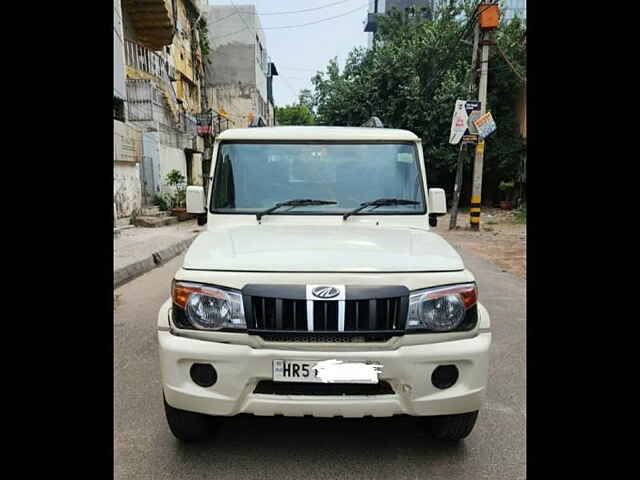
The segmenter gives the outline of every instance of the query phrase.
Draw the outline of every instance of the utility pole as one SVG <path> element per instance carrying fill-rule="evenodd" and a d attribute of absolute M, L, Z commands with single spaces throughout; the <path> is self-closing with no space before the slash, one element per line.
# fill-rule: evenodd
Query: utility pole
<path fill-rule="evenodd" d="M 462 187 L 464 160 L 463 151 L 466 152 L 466 145 L 461 141 L 458 157 L 457 164 L 456 178 L 455 182 L 453 203 L 451 211 L 449 230 L 456 229 L 457 223 L 457 218 L 459 202 Z M 473 94 L 475 79 L 476 69 L 477 53 L 480 29 L 477 21 L 474 30 L 474 37 L 472 58 L 468 90 L 469 94 L 468 97 L 471 98 Z"/>
<path fill-rule="evenodd" d="M 485 143 L 483 139 L 479 139 L 478 143 L 475 150 L 475 158 L 473 172 L 473 183 L 470 213 L 470 225 L 472 230 L 479 231 L 480 223 L 480 214 L 483 166 L 484 150 Z M 488 64 L 490 37 L 490 30 L 483 29 L 481 42 L 482 48 L 481 57 L 479 90 L 480 112 L 482 116 L 486 113 Z M 480 4 L 480 8 L 485 4 Z"/>

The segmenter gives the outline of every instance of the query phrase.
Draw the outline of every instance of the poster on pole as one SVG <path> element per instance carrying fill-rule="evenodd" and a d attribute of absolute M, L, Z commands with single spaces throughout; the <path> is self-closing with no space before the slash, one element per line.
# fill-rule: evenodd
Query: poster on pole
<path fill-rule="evenodd" d="M 455 106 L 451 126 L 449 142 L 451 144 L 458 144 L 465 133 L 467 129 L 468 115 L 465 107 L 466 103 L 466 100 L 457 100 Z"/>
<path fill-rule="evenodd" d="M 474 145 L 478 143 L 478 135 L 476 134 L 467 134 L 463 135 L 462 140 L 463 145 L 466 144 L 470 144 Z"/>
<path fill-rule="evenodd" d="M 487 138 L 489 136 L 496 131 L 497 128 L 494 120 L 490 112 L 488 112 L 483 115 L 473 122 L 478 131 L 479 136 L 483 139 Z"/>
<path fill-rule="evenodd" d="M 465 104 L 465 108 L 466 110 L 468 115 L 472 115 L 470 114 L 475 111 L 480 111 L 481 107 L 481 103 L 482 102 L 478 101 L 467 100 Z"/>

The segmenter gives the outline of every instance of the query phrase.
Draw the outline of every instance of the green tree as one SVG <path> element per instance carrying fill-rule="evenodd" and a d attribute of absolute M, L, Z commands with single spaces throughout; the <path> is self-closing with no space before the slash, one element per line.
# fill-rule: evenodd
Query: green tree
<path fill-rule="evenodd" d="M 313 114 L 315 113 L 315 101 L 312 92 L 308 89 L 301 89 L 299 95 L 299 104 L 307 107 L 309 111 Z"/>
<path fill-rule="evenodd" d="M 372 49 L 356 48 L 351 51 L 341 72 L 335 58 L 331 60 L 324 71 L 313 77 L 313 97 L 318 124 L 331 125 L 358 126 L 374 115 L 380 118 L 386 127 L 409 129 L 422 138 L 425 157 L 429 162 L 431 183 L 452 190 L 458 149 L 448 143 L 452 112 L 456 99 L 467 98 L 471 49 L 472 28 L 467 28 L 467 20 L 473 12 L 475 2 L 466 0 L 442 4 L 427 16 L 415 11 L 401 12 L 396 9 L 379 18 L 378 32 Z M 516 100 L 519 79 L 511 70 L 502 68 L 503 61 L 496 52 L 491 58 L 488 106 L 499 128 L 487 141 L 488 156 L 484 165 L 500 180 L 512 180 L 512 172 L 520 162 L 519 153 L 513 153 L 523 148 L 516 126 Z M 522 23 L 515 19 L 497 30 L 497 40 L 524 72 L 524 48 L 519 48 L 524 31 Z M 472 165 L 469 157 L 466 168 L 468 174 Z"/>
<path fill-rule="evenodd" d="M 282 107 L 276 107 L 275 112 L 276 120 L 279 125 L 315 125 L 315 119 L 313 114 L 306 105 L 287 105 Z"/>

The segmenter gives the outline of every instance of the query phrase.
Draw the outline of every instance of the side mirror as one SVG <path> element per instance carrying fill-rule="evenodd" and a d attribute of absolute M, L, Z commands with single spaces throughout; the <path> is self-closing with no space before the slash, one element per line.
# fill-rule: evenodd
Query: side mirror
<path fill-rule="evenodd" d="M 429 200 L 429 225 L 433 227 L 437 226 L 437 217 L 444 215 L 447 213 L 445 190 L 441 188 L 431 188 L 428 190 Z"/>
<path fill-rule="evenodd" d="M 187 213 L 193 214 L 197 215 L 198 225 L 203 225 L 206 221 L 207 212 L 205 206 L 206 201 L 203 186 L 188 186 L 186 193 L 186 203 Z"/>

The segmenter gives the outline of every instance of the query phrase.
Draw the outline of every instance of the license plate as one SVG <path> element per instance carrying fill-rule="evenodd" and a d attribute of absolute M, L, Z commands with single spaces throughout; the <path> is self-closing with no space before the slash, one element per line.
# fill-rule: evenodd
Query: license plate
<path fill-rule="evenodd" d="M 273 381 L 280 382 L 295 382 L 324 383 L 323 379 L 317 375 L 317 371 L 313 368 L 319 363 L 315 361 L 287 360 L 273 360 Z M 378 362 L 366 361 L 368 362 L 336 362 L 342 364 L 337 367 L 340 369 L 349 369 L 349 371 L 338 375 L 338 379 L 330 380 L 333 383 L 378 383 L 378 376 L 373 369 L 373 365 Z M 348 367 L 355 367 L 355 371 Z M 379 372 L 382 367 L 378 365 Z M 361 371 L 364 366 L 365 372 Z"/>
<path fill-rule="evenodd" d="M 283 382 L 300 382 L 323 383 L 321 379 L 317 377 L 315 370 L 312 368 L 318 362 L 281 360 L 273 360 L 273 380 Z"/>

